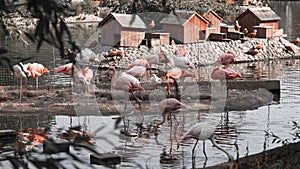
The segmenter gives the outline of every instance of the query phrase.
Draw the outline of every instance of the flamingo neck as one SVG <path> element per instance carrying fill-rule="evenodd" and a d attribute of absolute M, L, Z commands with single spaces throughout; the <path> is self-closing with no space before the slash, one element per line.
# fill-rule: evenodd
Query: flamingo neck
<path fill-rule="evenodd" d="M 226 151 L 218 145 L 216 143 L 214 140 L 213 136 L 211 136 L 210 139 L 213 145 L 220 150 L 224 152 L 227 156 L 229 160 L 230 161 L 234 161 L 234 157 L 231 155 Z"/>

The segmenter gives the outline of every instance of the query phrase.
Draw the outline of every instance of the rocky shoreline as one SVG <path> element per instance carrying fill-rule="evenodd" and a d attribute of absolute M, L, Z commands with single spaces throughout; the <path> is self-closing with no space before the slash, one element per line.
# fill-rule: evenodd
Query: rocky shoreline
<path fill-rule="evenodd" d="M 187 51 L 188 56 L 193 63 L 197 66 L 201 66 L 213 64 L 219 56 L 223 53 L 230 51 L 234 52 L 236 56 L 235 59 L 235 63 L 262 61 L 281 59 L 297 58 L 300 54 L 300 48 L 282 37 L 276 37 L 274 38 L 265 39 L 255 38 L 246 38 L 242 40 L 234 40 L 221 42 L 211 41 L 204 41 L 197 43 L 188 44 L 184 44 Z M 99 45 L 92 49 L 98 56 L 101 61 L 99 67 L 108 67 L 112 66 L 124 68 L 127 64 L 135 60 L 135 59 L 143 57 L 150 54 L 152 52 L 157 52 L 163 51 L 166 56 L 170 58 L 174 55 L 173 53 L 181 44 L 176 45 L 168 45 L 156 46 L 149 50 L 146 46 L 142 46 L 139 48 L 127 47 L 129 48 L 121 47 L 117 50 L 123 50 L 125 55 L 123 58 L 113 58 L 107 57 L 110 50 L 114 48 L 111 47 Z M 259 53 L 255 55 L 247 54 L 248 50 L 249 51 L 257 45 L 262 45 L 262 49 L 259 49 Z M 286 46 L 291 46 L 294 48 L 294 52 L 286 50 Z"/>

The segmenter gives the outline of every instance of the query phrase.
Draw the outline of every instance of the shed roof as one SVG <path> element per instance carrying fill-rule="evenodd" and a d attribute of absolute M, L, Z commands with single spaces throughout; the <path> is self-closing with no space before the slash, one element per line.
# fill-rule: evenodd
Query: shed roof
<path fill-rule="evenodd" d="M 197 12 L 193 11 L 180 10 L 176 10 L 175 13 L 176 14 L 171 14 L 167 16 L 159 22 L 162 24 L 170 24 L 179 25 L 183 25 L 188 22 L 188 20 L 194 16 L 195 15 L 206 23 L 209 23 L 209 21 L 205 18 L 198 14 Z"/>
<path fill-rule="evenodd" d="M 215 12 L 211 9 L 210 9 L 205 13 L 204 12 L 203 17 L 207 18 L 205 17 L 210 13 L 211 13 L 215 16 L 220 20 L 222 20 L 224 19 Z"/>
<path fill-rule="evenodd" d="M 146 29 L 147 27 L 146 25 L 138 15 L 134 14 L 124 14 L 114 13 L 110 13 L 109 15 L 102 20 L 99 24 L 101 27 L 107 23 L 108 23 L 111 18 L 114 18 L 122 27 L 127 28 L 131 28 Z"/>
<path fill-rule="evenodd" d="M 246 15 L 247 13 L 251 13 L 257 17 L 260 21 L 274 21 L 281 20 L 281 18 L 269 7 L 259 7 L 257 8 L 248 8 L 247 10 L 237 17 L 237 19 L 239 19 Z"/>

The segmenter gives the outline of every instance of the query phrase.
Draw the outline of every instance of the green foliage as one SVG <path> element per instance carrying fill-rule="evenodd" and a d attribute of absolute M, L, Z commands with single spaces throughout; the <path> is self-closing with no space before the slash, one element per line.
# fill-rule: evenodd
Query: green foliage
<path fill-rule="evenodd" d="M 300 141 L 300 126 L 297 122 L 293 121 L 292 120 L 293 125 L 292 123 L 292 131 L 294 132 L 290 133 L 293 136 L 290 138 L 282 138 L 278 136 L 272 132 L 265 131 L 265 133 L 266 137 L 271 138 L 272 138 L 272 144 L 277 144 L 281 143 L 282 145 L 286 145 L 292 143 L 294 143 Z"/>

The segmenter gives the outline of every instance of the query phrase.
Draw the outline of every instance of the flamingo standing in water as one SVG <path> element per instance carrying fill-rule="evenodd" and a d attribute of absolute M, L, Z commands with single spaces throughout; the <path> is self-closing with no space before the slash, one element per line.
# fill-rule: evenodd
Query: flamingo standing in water
<path fill-rule="evenodd" d="M 145 90 L 142 86 L 139 80 L 133 76 L 124 72 L 123 72 L 118 76 L 116 76 L 115 72 L 113 76 L 111 79 L 111 85 L 112 89 L 116 90 L 120 90 L 125 92 L 125 97 L 127 97 L 127 94 L 128 92 L 132 94 L 135 99 L 138 103 L 141 110 L 141 106 L 140 102 L 142 102 L 135 96 L 133 92 L 138 91 L 145 91 Z M 123 121 L 124 125 L 124 132 L 128 134 L 128 131 L 126 127 L 125 122 L 124 116 L 122 116 Z M 124 112 L 125 112 L 127 107 L 126 98 L 125 99 Z M 116 72 L 114 68 L 110 68 L 110 71 Z"/>
<path fill-rule="evenodd" d="M 73 63 L 67 63 L 69 64 L 62 65 L 58 67 L 56 67 L 55 66 L 54 71 L 58 73 L 62 73 L 71 77 L 73 76 L 73 72 L 74 68 L 73 67 Z M 70 77 L 70 81 L 69 85 L 71 85 L 71 79 Z"/>
<path fill-rule="evenodd" d="M 161 113 L 163 119 L 158 123 L 155 126 L 154 133 L 157 137 L 158 133 L 158 127 L 164 123 L 165 122 L 167 113 L 171 113 L 173 111 L 178 110 L 178 109 L 187 107 L 186 105 L 174 98 L 167 98 L 160 101 L 159 105 L 159 109 Z"/>
<path fill-rule="evenodd" d="M 87 67 L 82 70 L 80 70 L 76 67 L 75 67 L 73 63 L 69 63 L 64 65 L 63 65 L 54 68 L 54 71 L 58 73 L 62 73 L 69 76 L 74 78 L 75 83 L 83 82 L 85 84 L 90 83 L 90 82 L 93 77 L 93 71 Z M 71 78 L 70 81 L 69 85 L 71 85 Z"/>
<path fill-rule="evenodd" d="M 221 80 L 219 81 L 227 80 L 231 80 L 237 78 L 242 78 L 242 75 L 238 73 L 231 69 L 227 68 L 215 68 L 211 74 L 211 78 L 215 80 Z"/>
<path fill-rule="evenodd" d="M 47 73 L 50 74 L 49 70 L 42 64 L 38 63 L 30 63 L 26 64 L 27 66 L 27 71 L 28 69 L 31 73 L 30 77 L 32 78 L 36 78 L 36 96 L 38 96 L 38 80 L 39 76 L 43 75 Z"/>
<path fill-rule="evenodd" d="M 207 123 L 197 123 L 190 128 L 183 137 L 182 141 L 188 139 L 188 138 L 192 138 L 196 140 L 196 142 L 192 150 L 192 154 L 193 160 L 195 157 L 195 153 L 194 151 L 199 140 L 202 140 L 203 142 L 203 152 L 205 156 L 205 157 L 207 161 L 207 156 L 205 150 L 205 140 L 210 140 L 213 145 L 213 146 L 222 151 L 227 155 L 228 159 L 228 161 L 233 161 L 234 159 L 235 158 L 226 151 L 216 144 L 215 140 L 214 139 L 215 126 L 212 125 Z M 179 143 L 177 148 L 178 149 L 180 144 Z"/>
<path fill-rule="evenodd" d="M 20 95 L 19 93 L 20 97 L 20 102 L 21 104 L 22 96 L 22 79 L 25 78 L 29 78 L 31 75 L 31 73 L 28 69 L 27 71 L 27 66 L 23 65 L 20 61 L 19 63 L 13 66 L 13 75 L 18 78 L 20 79 L 20 90 L 19 88 L 20 92 L 19 90 Z"/>
<path fill-rule="evenodd" d="M 234 60 L 235 56 L 233 52 L 229 51 L 227 53 L 223 53 L 217 60 L 215 63 L 224 65 L 224 69 L 225 68 L 230 64 L 233 64 L 234 62 Z"/>

